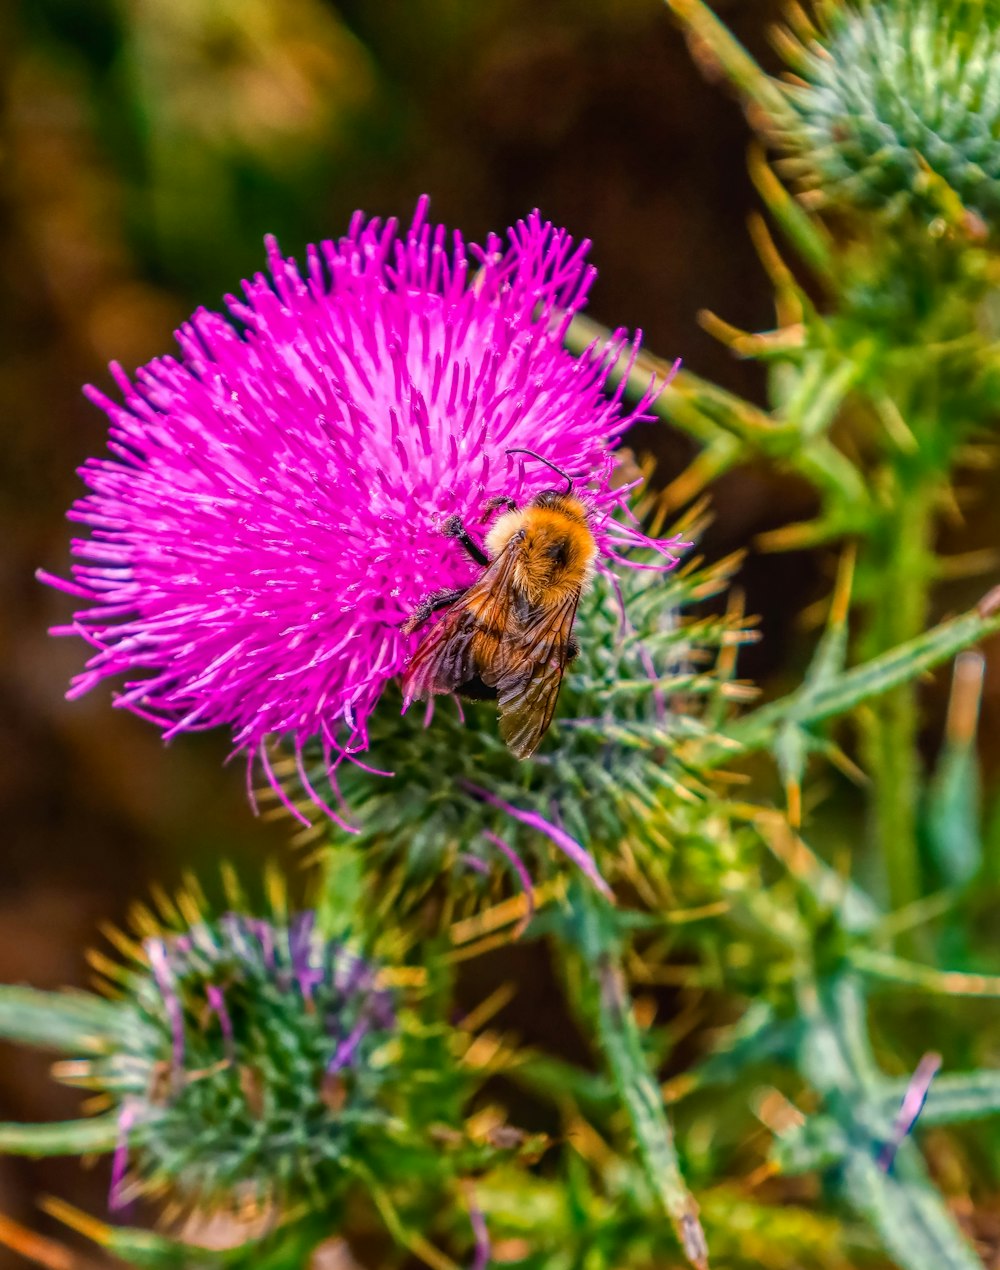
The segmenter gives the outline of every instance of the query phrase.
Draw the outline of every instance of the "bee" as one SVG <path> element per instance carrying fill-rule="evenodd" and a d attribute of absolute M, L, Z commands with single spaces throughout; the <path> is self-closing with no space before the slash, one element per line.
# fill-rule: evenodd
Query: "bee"
<path fill-rule="evenodd" d="M 545 490 L 521 508 L 509 497 L 490 499 L 485 514 L 504 508 L 485 538 L 485 552 L 471 537 L 457 516 L 445 523 L 444 533 L 458 540 L 484 572 L 470 587 L 432 593 L 401 627 L 406 634 L 417 630 L 438 610 L 447 610 L 418 646 L 402 678 L 405 704 L 450 692 L 473 700 L 497 699 L 501 736 L 515 755 L 523 760 L 534 752 L 551 723 L 566 665 L 577 655 L 578 646 L 572 632 L 579 600 L 591 580 L 597 548 L 586 507 L 574 494 L 570 476 L 530 450 L 512 449 L 506 453 L 527 453 L 554 470 L 567 483 L 564 490 Z"/>

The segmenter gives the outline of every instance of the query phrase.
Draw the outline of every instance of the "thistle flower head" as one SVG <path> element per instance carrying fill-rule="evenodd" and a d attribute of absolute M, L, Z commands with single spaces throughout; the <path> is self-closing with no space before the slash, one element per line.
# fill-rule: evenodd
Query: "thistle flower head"
<path fill-rule="evenodd" d="M 441 532 L 454 514 L 475 525 L 490 497 L 530 498 L 553 483 L 548 467 L 506 452 L 524 446 L 570 472 L 586 493 L 599 545 L 607 558 L 644 537 L 612 516 L 628 496 L 609 482 L 614 442 L 645 408 L 623 409 L 620 392 L 604 394 L 611 366 L 626 344 L 624 333 L 576 358 L 562 347 L 566 325 L 582 305 L 594 274 L 582 245 L 535 215 L 477 248 L 426 222 L 423 200 L 408 231 L 357 215 L 346 238 L 308 248 L 304 270 L 268 242 L 269 279 L 259 274 L 228 302 L 230 319 L 201 309 L 179 331 L 180 357 L 156 359 L 129 378 L 113 366 L 125 404 L 88 390 L 111 419 L 108 457 L 89 460 L 80 471 L 90 491 L 69 514 L 91 531 L 75 544 L 74 583 L 57 583 L 86 602 L 63 633 L 81 634 L 96 650 L 70 693 L 81 694 L 109 676 L 127 676 L 116 704 L 157 721 L 167 733 L 228 724 L 238 747 L 255 753 L 270 734 L 288 737 L 297 749 L 316 737 L 327 754 L 365 749 L 368 718 L 386 683 L 400 672 L 417 639 L 399 627 L 430 591 L 470 584 L 475 575 L 460 546 Z"/>
<path fill-rule="evenodd" d="M 819 188 L 829 203 L 894 212 L 910 209 L 927 221 L 967 210 L 992 227 L 1000 213 L 1000 6 L 992 0 L 847 0 L 839 6 L 826 6 L 826 30 L 804 31 L 799 45 L 785 32 L 785 50 L 800 83 L 788 86 L 787 95 L 798 122 L 782 132 L 781 140 L 799 156 L 809 184 Z"/>
<path fill-rule="evenodd" d="M 319 936 L 312 911 L 281 922 L 231 913 L 174 931 L 146 935 L 131 966 L 118 969 L 128 1021 L 111 1051 L 90 1063 L 86 1082 L 112 1098 L 118 1109 L 120 1133 L 110 1199 L 114 1207 L 136 1192 L 167 1192 L 179 1200 L 203 1206 L 239 1195 L 246 1201 L 283 1203 L 320 1186 L 327 1192 L 343 1179 L 344 1165 L 365 1135 L 390 1119 L 381 1091 L 389 1069 L 380 1056 L 397 1032 L 396 1012 L 390 991 L 376 985 L 375 967 L 342 944 Z"/>

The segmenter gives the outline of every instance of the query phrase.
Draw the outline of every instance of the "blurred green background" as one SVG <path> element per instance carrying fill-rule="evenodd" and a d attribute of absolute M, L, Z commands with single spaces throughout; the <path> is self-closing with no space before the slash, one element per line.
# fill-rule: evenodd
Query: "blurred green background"
<path fill-rule="evenodd" d="M 242 763 L 223 769 L 227 736 L 189 736 L 165 748 L 152 727 L 110 708 L 107 690 L 68 705 L 62 692 L 85 657 L 81 642 L 48 640 L 45 627 L 66 618 L 71 602 L 35 583 L 35 567 L 67 572 L 69 530 L 62 515 L 82 489 L 73 469 L 104 446 L 105 418 L 79 394 L 84 381 L 107 387 L 110 358 L 129 369 L 172 348 L 172 329 L 199 303 L 214 307 L 263 261 L 262 236 L 273 231 L 289 254 L 343 231 L 354 208 L 408 219 L 418 194 L 430 193 L 433 214 L 476 240 L 534 208 L 593 243 L 599 273 L 589 312 L 600 322 L 642 327 L 649 348 L 753 399 L 763 400 L 757 369 L 736 361 L 697 326 L 703 306 L 750 330 L 770 325 L 769 289 L 744 228 L 754 197 L 745 174 L 746 127 L 734 101 L 702 78 L 659 0 L 496 0 L 347 0 L 10 0 L 0 11 L 3 94 L 0 122 L 0 417 L 3 421 L 0 712 L 2 821 L 0 980 L 49 987 L 86 981 L 83 949 L 156 879 L 170 887 L 189 865 L 206 877 L 220 855 L 253 864 L 272 854 L 296 869 L 287 822 L 255 822 L 246 804 Z M 704 545 L 710 555 L 750 548 L 741 577 L 751 611 L 762 614 L 763 643 L 748 652 L 743 671 L 768 683 L 789 682 L 809 649 L 801 614 L 829 589 L 829 559 L 807 553 L 767 556 L 752 549 L 756 534 L 809 514 L 811 493 L 794 481 L 754 467 L 730 476 L 715 490 L 715 522 Z M 35 1225 L 34 1195 L 51 1190 L 98 1211 L 104 1202 L 105 1172 L 82 1174 L 75 1163 L 0 1160 L 0 1210 Z M 49 1081 L 44 1058 L 5 1047 L 0 1058 L 0 1118 L 47 1120 L 73 1114 L 73 1095 Z M 779 6 L 762 0 L 716 5 L 743 41 L 770 66 L 766 27 Z M 948 551 L 974 549 L 996 541 L 1000 500 L 986 497 L 950 535 Z M 659 424 L 644 426 L 634 445 L 657 455 L 662 480 L 675 476 L 691 453 L 689 443 Z M 994 773 L 1000 724 L 997 675 L 988 676 L 983 732 Z M 943 591 L 942 604 L 958 610 L 983 589 L 974 578 Z M 937 744 L 944 680 L 928 690 L 928 746 Z M 546 1011 L 544 992 L 535 990 L 523 1018 Z"/>

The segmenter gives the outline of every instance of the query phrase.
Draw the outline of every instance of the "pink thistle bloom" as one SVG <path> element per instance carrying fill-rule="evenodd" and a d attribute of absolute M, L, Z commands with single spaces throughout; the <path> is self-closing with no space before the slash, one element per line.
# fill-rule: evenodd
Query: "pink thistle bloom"
<path fill-rule="evenodd" d="M 226 725 L 239 750 L 264 756 L 267 737 L 283 736 L 297 751 L 318 738 L 328 759 L 367 748 L 367 720 L 387 682 L 400 674 L 420 635 L 403 635 L 399 626 L 431 591 L 471 584 L 476 572 L 459 544 L 443 535 L 442 524 L 454 514 L 476 527 L 488 498 L 503 494 L 525 502 L 553 483 L 548 467 L 505 450 L 525 446 L 571 473 L 586 501 L 605 563 L 632 546 L 656 546 L 669 569 L 673 542 L 652 543 L 625 517 L 627 490 L 611 488 L 612 448 L 649 405 L 649 395 L 631 412 L 622 407 L 623 386 L 605 394 L 610 369 L 630 344 L 623 332 L 575 357 L 562 341 L 594 278 L 586 247 L 534 214 L 510 230 L 506 244 L 493 235 L 478 248 L 426 221 L 426 200 L 421 200 L 409 231 L 356 214 L 346 237 L 308 248 L 303 271 L 267 239 L 269 271 L 243 284 L 244 298 L 226 297 L 231 319 L 201 308 L 177 334 L 181 356 L 158 358 L 129 376 L 112 364 L 123 405 L 88 387 L 88 396 L 110 416 L 109 456 L 89 459 L 79 471 L 89 491 L 68 514 L 91 532 L 74 543 L 73 582 L 39 576 L 84 601 L 73 622 L 53 633 L 81 635 L 95 651 L 67 695 L 76 698 L 112 675 L 127 677 L 115 704 L 159 723 L 165 734 Z"/>

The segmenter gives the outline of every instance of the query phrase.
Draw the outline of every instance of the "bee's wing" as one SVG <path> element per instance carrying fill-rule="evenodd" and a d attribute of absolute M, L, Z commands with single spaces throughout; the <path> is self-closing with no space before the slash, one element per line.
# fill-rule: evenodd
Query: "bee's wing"
<path fill-rule="evenodd" d="M 436 694 L 453 692 L 473 674 L 472 638 L 475 633 L 474 619 L 462 606 L 463 602 L 460 598 L 442 617 L 421 641 L 404 673 L 402 684 L 405 705 L 415 700 L 427 699 Z"/>
<path fill-rule="evenodd" d="M 406 704 L 414 700 L 426 699 L 436 694 L 454 692 L 479 676 L 483 663 L 488 664 L 508 625 L 510 609 L 510 592 L 514 561 L 514 553 L 506 548 L 487 568 L 483 574 L 444 614 L 419 644 L 403 676 L 403 693 Z"/>
<path fill-rule="evenodd" d="M 498 697 L 501 736 L 518 758 L 525 758 L 534 752 L 551 723 L 565 668 L 569 659 L 570 637 L 581 592 L 577 590 L 570 593 L 557 607 L 546 610 L 538 618 L 507 635 L 492 666 L 483 675 L 484 681 L 495 685 Z"/>

